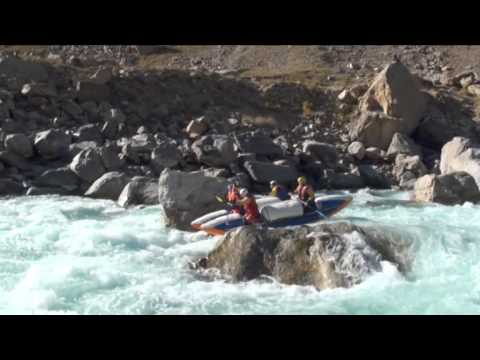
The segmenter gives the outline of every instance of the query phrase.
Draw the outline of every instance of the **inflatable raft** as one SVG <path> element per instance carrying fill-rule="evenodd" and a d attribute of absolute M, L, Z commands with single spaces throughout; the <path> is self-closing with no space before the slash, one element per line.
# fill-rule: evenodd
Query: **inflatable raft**
<path fill-rule="evenodd" d="M 351 195 L 330 195 L 317 197 L 315 201 L 318 211 L 313 211 L 305 212 L 301 203 L 296 199 L 285 201 L 281 201 L 277 198 L 273 197 L 269 197 L 258 199 L 257 202 L 262 218 L 264 224 L 273 228 L 301 225 L 312 223 L 331 217 L 349 205 L 353 199 Z M 216 212 L 210 213 L 192 222 L 191 225 L 195 230 L 204 231 L 211 235 L 221 235 L 230 230 L 245 225 L 242 215 L 234 213 L 230 213 L 226 210 L 222 210 Z"/>

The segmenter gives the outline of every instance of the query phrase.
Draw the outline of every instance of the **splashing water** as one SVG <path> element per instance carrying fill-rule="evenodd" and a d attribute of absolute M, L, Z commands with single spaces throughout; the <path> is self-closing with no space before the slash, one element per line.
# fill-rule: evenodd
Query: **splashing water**
<path fill-rule="evenodd" d="M 208 253 L 220 238 L 208 238 L 200 233 L 194 234 L 165 229 L 158 207 L 123 210 L 112 202 L 70 197 L 49 196 L 2 199 L 0 210 L 0 313 L 5 314 L 465 314 L 480 314 L 480 208 L 471 204 L 449 207 L 438 205 L 412 205 L 405 202 L 406 193 L 362 191 L 356 194 L 352 206 L 337 215 L 337 219 L 350 221 L 354 223 L 387 225 L 414 239 L 415 259 L 411 273 L 405 278 L 388 262 L 382 263 L 382 270 L 353 288 L 318 291 L 311 287 L 287 286 L 268 279 L 236 284 L 221 280 L 207 281 L 188 269 L 188 261 Z"/>

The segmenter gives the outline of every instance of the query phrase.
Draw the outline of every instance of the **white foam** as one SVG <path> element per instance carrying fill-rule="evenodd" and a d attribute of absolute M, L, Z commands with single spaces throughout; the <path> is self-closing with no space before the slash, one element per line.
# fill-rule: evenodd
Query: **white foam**
<path fill-rule="evenodd" d="M 384 262 L 380 271 L 369 276 L 360 284 L 352 288 L 318 291 L 311 287 L 285 285 L 268 278 L 237 284 L 220 279 L 213 281 L 199 277 L 188 269 L 188 262 L 207 254 L 220 240 L 203 234 L 166 230 L 158 207 L 123 210 L 110 201 L 96 201 L 71 197 L 29 197 L 1 200 L 0 213 L 0 314 L 47 314 L 389 314 L 480 313 L 480 271 L 478 265 L 480 254 L 480 213 L 473 204 L 453 207 L 439 206 L 412 207 L 398 204 L 392 207 L 372 207 L 364 205 L 364 201 L 385 201 L 403 199 L 406 193 L 376 193 L 360 192 L 350 207 L 343 211 L 341 216 L 354 222 L 358 219 L 368 219 L 369 223 L 388 225 L 402 232 L 408 231 L 416 241 L 415 248 L 417 255 L 412 274 L 406 280 L 391 263 Z M 359 249 L 365 245 L 356 233 L 349 236 Z"/>

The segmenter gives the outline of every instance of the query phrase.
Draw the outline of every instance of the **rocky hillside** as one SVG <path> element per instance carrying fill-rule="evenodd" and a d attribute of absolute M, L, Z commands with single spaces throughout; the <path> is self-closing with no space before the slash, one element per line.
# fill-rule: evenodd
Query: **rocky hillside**
<path fill-rule="evenodd" d="M 158 178 L 166 168 L 182 173 L 201 172 L 203 176 L 237 180 L 259 192 L 266 192 L 269 179 L 276 179 L 292 187 L 297 176 L 304 173 L 318 189 L 387 188 L 395 185 L 412 190 L 415 179 L 428 173 L 440 174 L 440 151 L 455 135 L 477 140 L 480 92 L 474 59 L 480 47 L 410 46 L 229 46 L 0 46 L 0 194 L 70 194 L 117 200 L 122 206 L 158 203 Z"/>

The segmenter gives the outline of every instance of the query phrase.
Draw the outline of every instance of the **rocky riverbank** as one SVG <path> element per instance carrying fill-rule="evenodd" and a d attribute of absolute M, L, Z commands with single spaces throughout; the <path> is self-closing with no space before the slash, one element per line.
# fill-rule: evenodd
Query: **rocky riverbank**
<path fill-rule="evenodd" d="M 186 176 L 191 173 L 220 179 L 223 184 L 233 179 L 261 194 L 268 191 L 268 180 L 275 179 L 292 188 L 298 175 L 305 175 L 317 189 L 399 188 L 413 190 L 416 179 L 428 174 L 437 175 L 447 172 L 440 168 L 441 148 L 455 136 L 462 136 L 474 142 L 479 140 L 478 125 L 474 105 L 478 95 L 479 80 L 475 72 L 451 73 L 441 57 L 420 47 L 402 49 L 406 64 L 410 63 L 410 53 L 430 59 L 427 68 L 409 67 L 397 59 L 381 68 L 348 63 L 349 76 L 357 81 L 341 89 L 331 78 L 332 86 L 315 86 L 284 80 L 264 84 L 255 76 L 245 78 L 234 72 L 220 71 L 208 61 L 199 60 L 193 65 L 147 70 L 141 66 L 149 56 L 178 51 L 173 47 L 109 47 L 51 46 L 39 52 L 19 56 L 13 51 L 2 50 L 0 71 L 0 195 L 28 195 L 51 194 L 76 195 L 115 200 L 122 206 L 159 203 L 158 177 L 165 172 L 175 171 Z M 341 57 L 348 49 L 325 49 L 330 57 Z M 227 47 L 220 51 L 226 58 L 243 49 Z M 173 208 L 180 200 L 170 199 Z M 183 212 L 192 210 L 184 205 Z"/>

